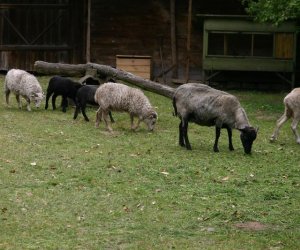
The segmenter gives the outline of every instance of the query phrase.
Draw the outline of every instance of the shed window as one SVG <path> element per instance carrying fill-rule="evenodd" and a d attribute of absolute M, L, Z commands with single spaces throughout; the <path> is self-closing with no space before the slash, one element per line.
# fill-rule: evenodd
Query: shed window
<path fill-rule="evenodd" d="M 208 55 L 215 56 L 222 56 L 245 57 L 273 57 L 274 37 L 272 33 L 254 33 L 232 32 L 208 32 Z"/>
<path fill-rule="evenodd" d="M 239 34 L 229 34 L 225 35 L 225 40 L 226 38 L 225 44 L 227 44 L 227 51 L 224 52 L 226 52 L 225 55 L 234 56 L 251 56 L 251 35 L 249 34 L 243 34 L 237 33 Z"/>
<path fill-rule="evenodd" d="M 273 34 L 254 34 L 253 37 L 253 56 L 262 57 L 272 57 L 273 55 Z"/>

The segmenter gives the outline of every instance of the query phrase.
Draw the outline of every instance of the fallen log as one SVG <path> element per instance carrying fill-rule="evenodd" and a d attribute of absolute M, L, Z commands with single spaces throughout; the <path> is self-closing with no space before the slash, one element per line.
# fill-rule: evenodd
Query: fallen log
<path fill-rule="evenodd" d="M 74 64 L 50 63 L 42 61 L 36 61 L 34 65 L 35 71 L 42 74 L 53 74 L 67 76 L 84 76 L 87 69 L 96 69 L 99 75 L 109 76 L 122 81 L 127 82 L 142 88 L 169 98 L 172 98 L 175 89 L 171 87 L 149 80 L 143 78 L 122 70 L 116 69 L 110 66 L 97 64 L 93 63 L 73 65 Z"/>

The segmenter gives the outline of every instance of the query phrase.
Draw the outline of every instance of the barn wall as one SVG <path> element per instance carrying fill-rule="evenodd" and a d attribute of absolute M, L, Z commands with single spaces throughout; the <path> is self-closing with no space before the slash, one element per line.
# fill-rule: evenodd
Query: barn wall
<path fill-rule="evenodd" d="M 125 1 L 113 0 L 92 0 L 91 27 L 91 61 L 102 64 L 106 64 L 116 66 L 116 55 L 148 55 L 152 57 L 153 69 L 154 78 L 162 69 L 162 62 L 165 70 L 172 65 L 171 59 L 170 22 L 170 0 L 146 0 L 142 1 L 136 0 Z M 176 19 L 177 47 L 179 67 L 179 77 L 183 77 L 185 72 L 185 67 L 187 55 L 186 50 L 187 30 L 188 0 L 176 0 Z M 239 0 L 211 0 L 209 1 L 193 1 L 193 17 L 196 13 L 209 14 L 245 14 Z M 195 79 L 200 78 L 202 62 L 202 25 L 197 19 L 193 18 L 192 25 L 192 32 L 190 60 L 190 78 Z M 162 52 L 162 61 L 161 59 L 160 48 Z"/>
<path fill-rule="evenodd" d="M 83 55 L 83 29 L 84 23 L 83 0 L 76 1 L 66 0 L 39 1 L 35 0 L 16 0 L 14 1 L 0 1 L 0 70 L 6 70 L 13 68 L 19 68 L 31 71 L 36 60 L 42 60 L 52 62 L 78 63 L 82 61 Z"/>

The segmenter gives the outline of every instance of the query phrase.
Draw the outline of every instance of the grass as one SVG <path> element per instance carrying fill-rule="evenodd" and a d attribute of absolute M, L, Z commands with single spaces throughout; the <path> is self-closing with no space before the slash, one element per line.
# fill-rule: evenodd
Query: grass
<path fill-rule="evenodd" d="M 299 145 L 296 144 L 289 125 L 284 126 L 276 143 L 268 143 L 276 121 L 283 111 L 282 99 L 286 93 L 269 93 L 230 91 L 238 96 L 247 113 L 252 124 L 259 127 L 259 135 L 254 144 L 252 156 L 244 155 L 237 130 L 233 132 L 235 151 L 229 152 L 226 132 L 221 133 L 219 153 L 213 153 L 214 129 L 195 125 L 190 125 L 189 134 L 193 151 L 188 151 L 178 146 L 178 118 L 173 117 L 171 99 L 145 92 L 160 116 L 154 133 L 148 133 L 144 124 L 137 132 L 131 132 L 128 114 L 114 113 L 113 134 L 106 132 L 102 122 L 99 129 L 94 128 L 95 110 L 91 108 L 86 111 L 92 122 L 85 122 L 81 114 L 76 121 L 72 121 L 73 109 L 69 107 L 67 113 L 33 108 L 32 112 L 18 109 L 15 98 L 11 95 L 11 107 L 6 107 L 3 94 L 0 107 L 0 138 L 1 142 L 0 169 L 0 249 L 205 249 L 300 249 Z M 253 221 L 265 226 L 263 230 L 243 229 L 236 225 Z M 40 81 L 45 91 L 49 78 L 41 76 Z"/>

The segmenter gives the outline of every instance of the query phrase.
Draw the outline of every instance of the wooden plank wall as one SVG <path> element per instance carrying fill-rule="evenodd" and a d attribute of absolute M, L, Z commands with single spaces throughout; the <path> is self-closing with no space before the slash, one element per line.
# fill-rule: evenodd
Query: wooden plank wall
<path fill-rule="evenodd" d="M 83 54 L 82 50 L 84 38 L 83 37 L 83 21 L 77 18 L 81 16 L 83 18 L 83 1 L 58 0 L 54 1 L 36 1 L 17 0 L 15 1 L 1 1 L 0 6 L 0 23 L 1 27 L 0 32 L 0 70 L 6 70 L 13 68 L 19 68 L 31 71 L 33 70 L 33 65 L 36 60 L 42 60 L 52 62 L 78 63 L 82 61 Z"/>
<path fill-rule="evenodd" d="M 96 63 L 107 64 L 116 67 L 116 55 L 146 55 L 152 57 L 153 72 L 153 76 L 157 75 L 162 69 L 162 64 L 160 50 L 161 47 L 164 69 L 166 69 L 172 65 L 171 54 L 171 43 L 170 38 L 171 34 L 170 19 L 170 0 L 146 0 L 142 1 L 138 0 L 123 1 L 115 0 L 92 0 L 91 27 L 91 61 Z M 186 51 L 187 27 L 188 1 L 184 0 L 176 0 L 176 33 L 179 68 L 179 77 L 184 77 L 185 65 L 187 56 Z M 193 14 L 199 13 L 206 14 L 244 14 L 243 8 L 237 0 L 212 0 L 208 1 L 193 1 Z M 199 74 L 202 64 L 202 24 L 193 18 L 192 25 L 190 63 L 191 68 L 190 72 L 191 78 L 199 78 Z"/>

